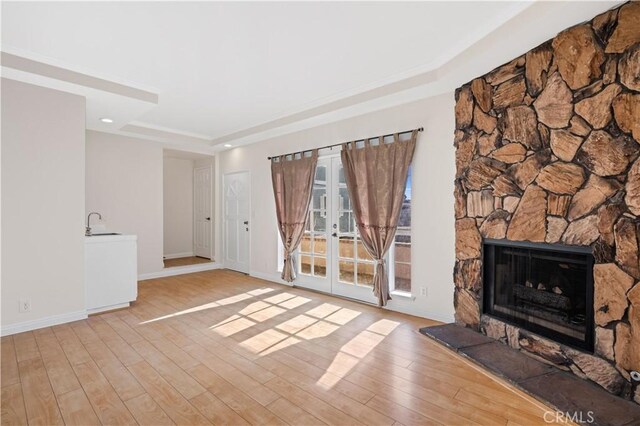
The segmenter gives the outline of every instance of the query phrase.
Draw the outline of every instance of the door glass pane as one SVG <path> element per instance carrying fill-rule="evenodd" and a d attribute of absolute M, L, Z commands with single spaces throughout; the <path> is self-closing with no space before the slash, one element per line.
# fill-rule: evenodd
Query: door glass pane
<path fill-rule="evenodd" d="M 327 166 L 325 165 L 318 165 L 316 169 L 316 174 L 315 178 L 316 182 L 326 182 L 326 174 Z"/>
<path fill-rule="evenodd" d="M 354 259 L 354 244 L 353 237 L 347 236 L 339 238 L 339 257 L 343 258 L 347 258 Z"/>
<path fill-rule="evenodd" d="M 372 261 L 374 260 L 369 254 L 363 244 L 360 240 L 358 240 L 357 245 L 357 256 L 359 260 L 365 260 Z"/>
<path fill-rule="evenodd" d="M 323 255 L 327 253 L 327 241 L 325 236 L 323 235 L 315 235 L 314 238 L 314 243 L 313 248 L 314 254 L 319 254 Z"/>
<path fill-rule="evenodd" d="M 357 283 L 360 285 L 373 286 L 373 281 L 374 270 L 375 264 L 371 263 L 358 262 L 357 269 L 358 274 L 357 277 Z"/>
<path fill-rule="evenodd" d="M 395 261 L 394 265 L 395 277 L 394 276 L 395 285 L 394 290 L 411 292 L 411 236 L 399 229 L 395 239 L 394 249 Z"/>
<path fill-rule="evenodd" d="M 350 283 L 354 283 L 354 262 L 344 261 L 340 260 L 339 263 L 339 280 L 343 282 Z"/>
<path fill-rule="evenodd" d="M 320 211 L 314 211 L 313 214 L 313 230 L 316 232 L 326 232 L 326 215 L 324 212 Z"/>
<path fill-rule="evenodd" d="M 311 257 L 309 256 L 303 255 L 301 256 L 300 257 L 300 272 L 304 274 L 311 274 Z"/>
<path fill-rule="evenodd" d="M 339 190 L 338 198 L 339 202 L 338 209 L 341 210 L 351 210 L 351 204 L 349 195 L 348 190 L 346 187 L 340 187 Z"/>
<path fill-rule="evenodd" d="M 314 258 L 314 275 L 320 277 L 326 277 L 326 259 L 327 258 L 316 256 Z"/>
<path fill-rule="evenodd" d="M 300 246 L 300 252 L 309 253 L 311 252 L 311 236 L 309 233 L 305 233 L 303 236 Z"/>
<path fill-rule="evenodd" d="M 326 193 L 326 187 L 320 187 L 316 185 L 313 189 L 312 192 L 312 201 L 311 208 L 314 209 L 320 209 L 324 208 L 324 197 Z"/>
<path fill-rule="evenodd" d="M 354 228 L 352 216 L 351 212 L 341 212 L 339 215 L 338 231 L 341 233 L 354 233 Z"/>

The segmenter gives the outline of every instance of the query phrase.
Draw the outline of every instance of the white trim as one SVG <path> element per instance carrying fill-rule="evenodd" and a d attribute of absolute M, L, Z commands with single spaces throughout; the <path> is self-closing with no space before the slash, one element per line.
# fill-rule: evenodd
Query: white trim
<path fill-rule="evenodd" d="M 193 251 L 191 252 L 187 252 L 172 254 L 166 254 L 163 256 L 165 260 L 166 259 L 172 259 L 188 257 L 193 257 L 195 256 Z"/>
<path fill-rule="evenodd" d="M 79 311 L 55 315 L 38 319 L 26 321 L 19 323 L 2 326 L 1 331 L 1 336 L 6 336 L 19 333 L 70 322 L 86 319 L 88 315 L 86 310 Z"/>
<path fill-rule="evenodd" d="M 165 277 L 186 274 L 205 271 L 210 270 L 221 269 L 222 265 L 217 262 L 211 262 L 207 263 L 204 263 L 192 265 L 181 266 L 166 268 L 160 271 L 142 274 L 138 274 L 138 281 L 142 281 L 152 279 Z"/>
<path fill-rule="evenodd" d="M 262 272 L 250 271 L 249 274 L 252 277 L 281 284 L 286 286 L 293 287 L 293 283 L 285 282 L 278 273 L 271 274 Z"/>
<path fill-rule="evenodd" d="M 130 302 L 124 302 L 126 303 L 121 303 L 97 308 L 87 309 L 87 314 L 90 315 L 102 312 L 114 310 L 119 309 L 126 308 L 130 306 Z"/>

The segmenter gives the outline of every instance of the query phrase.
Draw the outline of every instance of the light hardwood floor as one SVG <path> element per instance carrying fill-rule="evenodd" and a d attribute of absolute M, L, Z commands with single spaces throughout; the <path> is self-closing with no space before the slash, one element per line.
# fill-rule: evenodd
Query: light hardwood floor
<path fill-rule="evenodd" d="M 164 259 L 164 267 L 167 268 L 179 266 L 185 266 L 197 264 L 208 263 L 213 262 L 212 260 L 205 258 L 193 256 L 188 257 L 169 259 Z"/>
<path fill-rule="evenodd" d="M 76 322 L 2 338 L 2 424 L 150 424 L 190 424 L 393 425 L 442 424 L 461 425 L 516 425 L 543 424 L 544 406 L 490 378 L 417 332 L 418 327 L 429 325 L 430 321 L 306 291 L 289 288 L 224 270 L 217 270 L 140 282 L 138 300 L 133 307 Z"/>

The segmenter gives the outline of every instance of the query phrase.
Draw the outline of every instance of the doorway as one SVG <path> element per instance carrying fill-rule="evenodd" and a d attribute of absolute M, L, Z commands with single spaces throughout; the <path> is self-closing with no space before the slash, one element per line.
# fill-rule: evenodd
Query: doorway
<path fill-rule="evenodd" d="M 212 217 L 213 205 L 213 172 L 214 164 L 212 156 L 176 150 L 165 149 L 163 163 L 163 219 L 164 223 L 163 238 L 163 259 L 165 268 L 182 267 L 210 263 L 214 262 Z"/>
<path fill-rule="evenodd" d="M 225 174 L 223 178 L 223 248 L 224 257 L 223 262 L 225 268 L 248 274 L 250 266 L 250 172 L 245 171 L 241 172 Z"/>
<path fill-rule="evenodd" d="M 358 235 L 340 156 L 319 158 L 317 166 L 307 227 L 298 251 L 298 277 L 296 285 L 314 290 L 368 302 L 375 303 L 375 298 L 372 293 L 375 262 L 368 254 Z"/>

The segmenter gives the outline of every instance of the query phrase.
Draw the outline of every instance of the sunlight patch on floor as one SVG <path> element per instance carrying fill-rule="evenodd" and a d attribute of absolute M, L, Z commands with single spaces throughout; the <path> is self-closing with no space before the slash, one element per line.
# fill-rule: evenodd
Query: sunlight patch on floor
<path fill-rule="evenodd" d="M 253 313 L 269 307 L 273 305 L 260 300 L 255 302 L 251 303 L 239 311 L 238 312 L 239 315 L 249 315 Z"/>
<path fill-rule="evenodd" d="M 203 311 L 210 309 L 228 305 L 236 303 L 274 291 L 272 288 L 261 288 L 225 298 L 187 309 L 144 321 L 138 323 L 141 324 L 146 324 L 171 318 L 182 315 Z"/>
<path fill-rule="evenodd" d="M 278 325 L 275 327 L 278 329 L 291 334 L 295 334 L 303 329 L 308 327 L 318 321 L 317 319 L 301 314 Z"/>
<path fill-rule="evenodd" d="M 287 309 L 294 309 L 303 305 L 311 301 L 312 300 L 304 297 L 298 296 L 296 297 L 288 300 L 278 304 L 278 305 Z"/>
<path fill-rule="evenodd" d="M 232 335 L 245 330 L 255 325 L 257 323 L 252 321 L 245 317 L 240 317 L 232 321 L 223 323 L 222 325 L 209 327 L 214 331 L 220 335 L 224 337 L 228 337 Z"/>
<path fill-rule="evenodd" d="M 340 325 L 344 325 L 354 319 L 361 314 L 359 311 L 357 311 L 345 308 L 343 308 L 326 317 L 325 319 L 332 322 Z"/>
<path fill-rule="evenodd" d="M 281 308 L 277 306 L 272 306 L 247 316 L 258 322 L 263 322 L 273 318 L 287 311 L 286 309 Z"/>
<path fill-rule="evenodd" d="M 267 349 L 288 338 L 290 336 L 273 329 L 268 329 L 240 343 L 240 345 L 250 350 L 255 353 L 259 353 Z"/>
<path fill-rule="evenodd" d="M 355 367 L 363 359 L 393 331 L 400 323 L 384 319 L 378 321 L 359 333 L 352 339 L 343 345 L 340 350 L 335 356 L 331 364 L 325 371 L 325 373 L 317 382 L 323 389 L 328 390 L 332 388 Z"/>
<path fill-rule="evenodd" d="M 306 312 L 306 315 L 312 316 L 318 318 L 324 318 L 337 311 L 341 308 L 338 306 L 327 303 L 323 303 L 323 304 L 316 307 Z"/>

